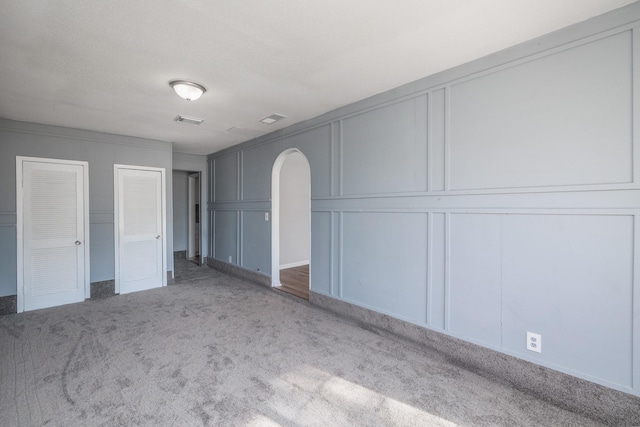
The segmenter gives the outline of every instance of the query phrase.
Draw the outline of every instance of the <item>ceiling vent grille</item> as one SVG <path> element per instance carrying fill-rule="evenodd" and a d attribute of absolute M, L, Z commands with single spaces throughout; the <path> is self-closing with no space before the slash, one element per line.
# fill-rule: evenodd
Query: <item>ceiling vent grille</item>
<path fill-rule="evenodd" d="M 281 114 L 275 113 L 271 115 L 260 120 L 261 123 L 268 124 L 272 124 L 287 117 Z"/>
<path fill-rule="evenodd" d="M 177 115 L 174 119 L 174 121 L 197 125 L 200 125 L 205 120 L 201 119 L 187 116 L 180 115 Z"/>

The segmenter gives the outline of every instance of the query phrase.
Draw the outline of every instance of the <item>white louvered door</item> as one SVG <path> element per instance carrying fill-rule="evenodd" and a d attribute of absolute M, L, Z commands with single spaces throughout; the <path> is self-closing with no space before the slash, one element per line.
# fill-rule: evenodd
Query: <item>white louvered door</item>
<path fill-rule="evenodd" d="M 85 251 L 87 230 L 85 230 L 85 169 L 87 165 L 83 162 L 69 162 L 49 160 L 35 161 L 31 159 L 18 157 L 17 162 L 23 188 L 18 188 L 20 208 L 21 226 L 18 239 L 22 244 L 22 256 L 19 260 L 19 295 L 18 310 L 32 310 L 83 301 L 85 297 L 87 267 L 84 260 L 89 257 Z"/>
<path fill-rule="evenodd" d="M 116 234 L 116 287 L 121 294 L 145 290 L 162 286 L 166 283 L 164 263 L 164 170 L 148 168 L 137 168 L 130 166 L 116 165 L 116 213 L 117 217 Z"/>

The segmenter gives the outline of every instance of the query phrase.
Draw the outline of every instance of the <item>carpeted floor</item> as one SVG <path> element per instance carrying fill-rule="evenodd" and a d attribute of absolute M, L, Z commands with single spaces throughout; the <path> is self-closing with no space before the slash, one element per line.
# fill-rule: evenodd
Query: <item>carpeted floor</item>
<path fill-rule="evenodd" d="M 159 289 L 15 315 L 0 316 L 0 426 L 18 426 L 318 426 L 457 426 L 589 426 L 597 423 L 452 365 L 419 345 L 377 334 L 312 306 L 307 302 L 183 261 L 177 266 L 176 284 Z"/>

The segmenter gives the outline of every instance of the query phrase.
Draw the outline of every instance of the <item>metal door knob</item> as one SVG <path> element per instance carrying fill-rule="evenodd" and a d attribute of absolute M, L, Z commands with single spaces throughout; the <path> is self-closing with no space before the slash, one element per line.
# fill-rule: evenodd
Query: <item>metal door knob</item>
<path fill-rule="evenodd" d="M 75 243 L 75 245 L 81 245 L 81 242 L 78 240 L 76 240 Z"/>
<path fill-rule="evenodd" d="M 157 234 L 156 239 L 160 239 L 161 237 L 162 236 L 158 235 Z"/>

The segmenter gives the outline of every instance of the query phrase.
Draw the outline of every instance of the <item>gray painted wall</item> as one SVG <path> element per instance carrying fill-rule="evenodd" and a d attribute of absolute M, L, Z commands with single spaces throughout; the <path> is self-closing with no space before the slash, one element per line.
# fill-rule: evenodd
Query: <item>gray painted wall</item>
<path fill-rule="evenodd" d="M 16 253 L 16 156 L 23 156 L 88 161 L 89 165 L 90 231 L 90 281 L 94 282 L 114 279 L 115 272 L 114 225 L 114 187 L 113 164 L 122 164 L 166 168 L 167 196 L 167 238 L 168 268 L 172 269 L 172 251 L 173 239 L 171 207 L 172 193 L 171 178 L 172 162 L 171 143 L 43 125 L 0 119 L 0 218 L 0 296 L 15 295 L 17 288 Z"/>
<path fill-rule="evenodd" d="M 640 81 L 640 3 L 631 6 L 396 89 L 209 156 L 211 183 L 209 210 L 213 225 L 211 248 L 214 258 L 270 274 L 270 224 L 264 221 L 263 212 L 270 210 L 271 166 L 280 152 L 295 146 L 310 160 L 312 209 L 311 285 L 312 291 L 359 305 L 542 365 L 640 396 L 640 259 L 637 255 L 640 242 L 640 89 L 632 83 Z M 525 349 L 526 331 L 542 334 L 542 354 Z"/>
<path fill-rule="evenodd" d="M 310 181 L 309 167 L 306 159 L 299 153 L 294 153 L 288 156 L 281 169 L 280 176 L 280 265 L 285 267 L 295 264 L 307 263 L 310 258 Z"/>
<path fill-rule="evenodd" d="M 174 242 L 173 251 L 187 251 L 188 240 L 188 172 L 173 170 L 173 230 Z"/>

